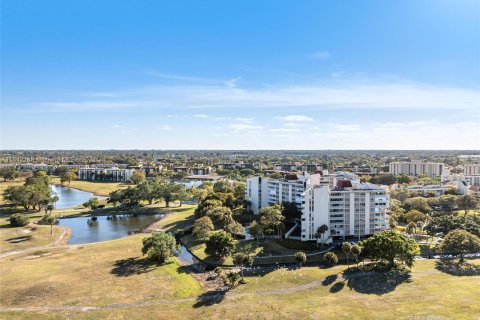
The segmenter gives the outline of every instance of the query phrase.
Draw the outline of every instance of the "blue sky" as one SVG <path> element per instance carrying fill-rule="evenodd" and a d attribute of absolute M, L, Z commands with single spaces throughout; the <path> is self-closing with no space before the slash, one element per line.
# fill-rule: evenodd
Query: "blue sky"
<path fill-rule="evenodd" d="M 226 1 L 28 1 L 2 0 L 1 5 L 1 149 L 480 149 L 480 2 L 473 0 L 401 1 Z"/>

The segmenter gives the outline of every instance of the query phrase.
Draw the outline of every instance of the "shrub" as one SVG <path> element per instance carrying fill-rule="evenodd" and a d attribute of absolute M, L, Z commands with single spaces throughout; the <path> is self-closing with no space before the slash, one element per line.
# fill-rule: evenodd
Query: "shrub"
<path fill-rule="evenodd" d="M 295 253 L 295 259 L 298 264 L 300 267 L 307 262 L 307 257 L 305 253 L 300 251 Z"/>
<path fill-rule="evenodd" d="M 224 271 L 223 268 L 219 267 L 217 267 L 212 271 L 218 276 L 222 275 L 223 271 Z"/>
<path fill-rule="evenodd" d="M 332 252 L 327 252 L 324 256 L 322 261 L 331 266 L 336 265 L 338 262 L 338 258 L 336 254 Z"/>
<path fill-rule="evenodd" d="M 42 218 L 42 219 L 38 221 L 38 224 L 41 225 L 48 225 L 55 224 L 56 222 L 56 218 L 50 214 L 45 214 Z"/>
<path fill-rule="evenodd" d="M 26 216 L 21 214 L 15 214 L 11 216 L 10 216 L 9 220 L 12 227 L 22 227 L 28 224 L 29 220 L 30 219 Z"/>

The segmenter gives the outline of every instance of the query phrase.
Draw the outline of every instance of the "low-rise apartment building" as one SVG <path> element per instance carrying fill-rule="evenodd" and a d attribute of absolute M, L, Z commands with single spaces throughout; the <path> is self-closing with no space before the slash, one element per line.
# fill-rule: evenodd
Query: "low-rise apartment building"
<path fill-rule="evenodd" d="M 129 182 L 135 170 L 131 169 L 107 168 L 79 168 L 78 171 L 78 180 L 93 180 L 110 181 L 125 182 Z"/>
<path fill-rule="evenodd" d="M 414 160 L 410 162 L 391 162 L 389 165 L 389 172 L 395 175 L 406 175 L 413 176 L 424 175 L 432 177 L 440 177 L 445 167 L 444 163 L 427 162 L 423 162 Z"/>

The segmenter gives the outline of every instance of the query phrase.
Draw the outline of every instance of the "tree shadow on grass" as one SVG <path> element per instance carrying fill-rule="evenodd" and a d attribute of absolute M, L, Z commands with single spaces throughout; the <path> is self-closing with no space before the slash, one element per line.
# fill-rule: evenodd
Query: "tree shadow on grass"
<path fill-rule="evenodd" d="M 334 275 L 330 275 L 325 278 L 322 282 L 322 284 L 323 286 L 327 286 L 331 284 L 337 280 L 338 276 L 337 274 L 332 274 Z"/>
<path fill-rule="evenodd" d="M 446 259 L 442 259 L 438 261 L 437 260 L 435 268 L 440 271 L 451 275 L 458 276 L 480 276 L 480 265 L 475 265 L 470 263 L 466 261 L 460 263 L 458 260 Z"/>
<path fill-rule="evenodd" d="M 31 240 L 32 236 L 33 235 L 27 235 L 23 236 L 20 236 L 11 238 L 4 240 L 6 241 L 13 244 L 19 243 Z"/>
<path fill-rule="evenodd" d="M 346 284 L 350 289 L 363 294 L 369 294 L 382 295 L 395 290 L 399 284 L 411 282 L 411 276 L 410 272 L 403 270 L 394 270 L 387 272 L 373 272 L 363 273 L 358 271 L 356 272 L 348 272 L 344 273 L 344 277 L 347 281 Z"/>
<path fill-rule="evenodd" d="M 224 299 L 227 291 L 223 290 L 221 291 L 209 291 L 202 294 L 198 296 L 196 302 L 193 306 L 195 308 L 206 307 L 214 305 L 221 303 Z"/>
<path fill-rule="evenodd" d="M 342 290 L 345 286 L 345 281 L 341 281 L 343 282 L 337 282 L 331 287 L 329 291 L 332 293 L 336 293 Z"/>
<path fill-rule="evenodd" d="M 111 273 L 119 277 L 126 277 L 134 275 L 139 275 L 151 271 L 157 265 L 145 258 L 128 258 L 126 259 L 117 260 L 114 265 L 114 268 L 112 268 Z"/>

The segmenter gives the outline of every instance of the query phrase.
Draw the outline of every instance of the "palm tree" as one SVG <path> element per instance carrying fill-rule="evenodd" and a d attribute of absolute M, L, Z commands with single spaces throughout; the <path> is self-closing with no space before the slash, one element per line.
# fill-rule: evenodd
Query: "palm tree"
<path fill-rule="evenodd" d="M 349 270 L 349 256 L 352 251 L 352 244 L 348 242 L 343 242 L 342 245 L 342 251 L 346 254 L 347 260 L 347 264 Z"/>
<path fill-rule="evenodd" d="M 317 231 L 314 236 L 318 239 L 318 238 L 322 238 L 322 244 L 324 244 L 324 233 L 329 229 L 327 225 L 323 224 L 324 225 L 319 226 L 317 230 Z"/>
<path fill-rule="evenodd" d="M 361 253 L 361 247 L 358 245 L 356 244 L 351 247 L 351 252 L 355 257 L 357 263 L 357 267 L 358 267 L 359 259 L 359 257 Z"/>

